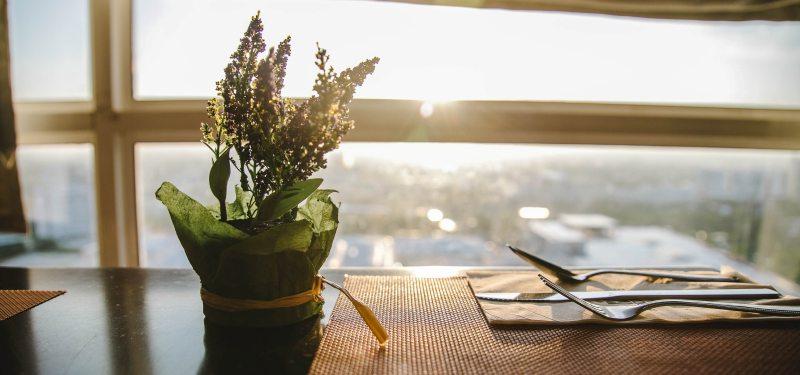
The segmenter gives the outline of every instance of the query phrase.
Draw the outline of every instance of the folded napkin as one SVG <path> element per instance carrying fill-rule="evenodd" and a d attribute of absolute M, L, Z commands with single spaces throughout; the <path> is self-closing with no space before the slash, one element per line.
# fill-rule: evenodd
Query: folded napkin
<path fill-rule="evenodd" d="M 800 319 L 800 317 L 782 317 L 694 307 L 661 307 L 645 311 L 636 318 L 628 321 L 614 321 L 602 318 L 572 302 L 497 302 L 478 299 L 479 304 L 489 324 L 496 325 L 516 325 L 520 324 L 543 325 L 600 324 L 621 324 L 664 323 L 669 324 L 719 321 Z M 643 276 L 605 274 L 596 276 L 589 281 L 577 284 L 559 284 L 571 291 L 646 290 L 663 289 L 717 289 L 756 288 L 771 287 L 754 283 L 751 279 L 728 267 L 723 267 L 721 272 L 707 271 L 691 271 L 692 274 L 725 275 L 735 276 L 744 282 L 699 282 L 677 281 L 669 279 L 655 279 Z M 536 270 L 526 271 L 497 271 L 484 270 L 466 272 L 473 293 L 498 292 L 554 293 L 538 277 Z M 730 302 L 781 305 L 800 305 L 800 298 L 787 296 L 776 299 L 768 299 L 756 301 L 742 300 L 730 300 Z"/>

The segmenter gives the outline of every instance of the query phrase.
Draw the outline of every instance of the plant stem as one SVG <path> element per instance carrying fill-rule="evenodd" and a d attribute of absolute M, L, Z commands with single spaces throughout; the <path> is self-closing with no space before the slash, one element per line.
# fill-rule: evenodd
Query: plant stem
<path fill-rule="evenodd" d="M 220 210 L 220 220 L 224 222 L 225 221 L 227 221 L 227 211 L 226 202 L 223 200 L 219 200 Z"/>
<path fill-rule="evenodd" d="M 227 221 L 227 205 L 224 199 L 218 199 L 219 201 L 220 220 L 224 222 Z M 221 137 L 217 137 L 215 141 L 215 150 L 213 150 L 217 157 L 217 160 L 222 154 L 222 148 L 221 141 L 222 143 Z M 226 152 L 230 152 L 229 148 Z"/>

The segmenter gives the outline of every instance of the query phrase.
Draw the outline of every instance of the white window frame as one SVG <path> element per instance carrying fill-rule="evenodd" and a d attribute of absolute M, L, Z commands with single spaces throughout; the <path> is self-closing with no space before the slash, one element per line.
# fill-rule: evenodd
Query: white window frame
<path fill-rule="evenodd" d="M 358 123 L 356 128 L 344 141 L 408 141 L 627 145 L 781 149 L 800 150 L 800 110 L 729 108 L 687 106 L 528 101 L 460 101 L 441 105 L 430 119 L 419 116 L 421 101 L 358 99 L 353 102 L 351 113 Z M 101 266 L 139 266 L 138 220 L 136 199 L 134 147 L 137 142 L 196 142 L 199 138 L 199 123 L 205 120 L 205 102 L 201 100 L 136 101 L 132 89 L 132 0 L 89 0 L 93 94 L 90 102 L 16 103 L 15 107 L 19 144 L 91 143 L 94 147 L 94 158 L 98 246 Z M 412 138 L 419 126 L 425 128 L 426 139 Z"/>

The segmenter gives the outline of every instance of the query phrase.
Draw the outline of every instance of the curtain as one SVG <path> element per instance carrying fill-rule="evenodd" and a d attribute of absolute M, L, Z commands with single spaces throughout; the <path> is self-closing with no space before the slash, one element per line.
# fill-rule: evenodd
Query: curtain
<path fill-rule="evenodd" d="M 0 232 L 26 232 L 26 227 L 23 212 L 15 152 L 16 146 L 16 139 L 10 81 L 10 60 L 8 22 L 7 0 L 0 0 Z"/>
<path fill-rule="evenodd" d="M 796 21 L 800 20 L 800 0 L 388 0 L 390 1 L 410 3 L 487 8 L 496 8 L 520 10 L 536 10 L 598 13 L 614 15 L 670 19 L 711 20 L 727 20 L 734 21 L 755 20 Z"/>

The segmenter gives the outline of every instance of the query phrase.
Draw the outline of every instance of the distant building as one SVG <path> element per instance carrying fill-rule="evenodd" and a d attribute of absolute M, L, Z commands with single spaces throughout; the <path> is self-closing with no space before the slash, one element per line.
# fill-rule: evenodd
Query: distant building
<path fill-rule="evenodd" d="M 529 226 L 533 234 L 532 243 L 536 250 L 550 252 L 554 252 L 570 256 L 578 256 L 582 254 L 584 245 L 586 241 L 586 235 L 580 231 L 569 227 L 558 221 L 552 220 L 547 220 L 543 221 L 530 221 Z"/>
<path fill-rule="evenodd" d="M 540 252 L 555 254 L 566 259 L 584 256 L 586 243 L 595 238 L 611 238 L 617 225 L 616 219 L 600 214 L 562 214 L 555 220 L 536 220 L 528 223 L 532 233 L 532 245 Z"/>
<path fill-rule="evenodd" d="M 588 236 L 592 237 L 596 236 L 603 237 L 610 237 L 613 233 L 613 231 L 617 224 L 617 220 L 608 216 L 597 214 L 563 214 L 558 217 L 560 222 L 567 227 L 581 232 Z"/>

